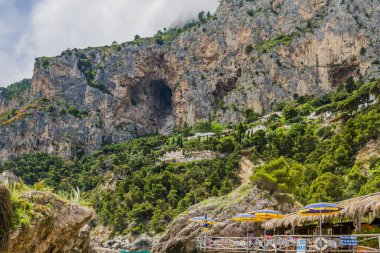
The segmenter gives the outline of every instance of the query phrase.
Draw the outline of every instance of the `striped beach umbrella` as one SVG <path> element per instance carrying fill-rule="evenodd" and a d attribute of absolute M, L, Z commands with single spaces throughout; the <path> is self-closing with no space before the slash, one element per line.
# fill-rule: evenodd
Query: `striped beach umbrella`
<path fill-rule="evenodd" d="M 207 216 L 207 214 L 203 216 L 194 217 L 190 219 L 189 220 L 189 221 L 203 224 L 203 231 L 205 232 L 209 231 L 208 230 L 209 225 L 217 224 L 217 222 L 216 222 L 212 219 Z"/>
<path fill-rule="evenodd" d="M 246 223 L 261 221 L 257 219 L 254 214 L 244 213 L 240 213 L 242 214 L 237 214 L 236 216 L 232 218 L 232 220 L 240 222 L 248 222 Z M 247 226 L 247 249 L 249 246 L 249 234 L 248 223 Z"/>
<path fill-rule="evenodd" d="M 248 213 L 250 214 L 254 214 L 257 220 L 264 221 L 264 222 L 268 220 L 273 219 L 282 218 L 286 216 L 282 213 L 278 211 L 266 209 L 264 210 L 258 210 L 251 212 Z M 267 231 L 265 227 L 264 230 L 264 248 L 266 244 L 266 236 Z"/>
<path fill-rule="evenodd" d="M 306 216 L 320 216 L 329 215 L 340 214 L 342 209 L 337 204 L 333 203 L 317 203 L 315 204 L 311 204 L 304 207 L 299 210 L 298 213 L 299 214 Z"/>
<path fill-rule="evenodd" d="M 304 207 L 300 209 L 297 213 L 303 216 L 315 216 L 320 217 L 320 237 L 322 237 L 322 217 L 327 215 L 331 215 L 340 214 L 342 209 L 337 204 L 333 203 L 314 203 L 316 204 L 311 204 Z"/>
<path fill-rule="evenodd" d="M 203 216 L 194 217 L 190 219 L 189 220 L 189 221 L 193 222 L 202 223 L 214 224 L 218 223 L 216 222 L 212 219 L 207 217 L 207 215 Z"/>
<path fill-rule="evenodd" d="M 257 219 L 261 219 L 266 220 L 277 218 L 282 218 L 286 216 L 282 213 L 278 211 L 272 210 L 255 210 L 257 211 L 249 212 L 249 214 L 254 214 Z"/>
<path fill-rule="evenodd" d="M 232 220 L 242 222 L 255 222 L 258 220 L 256 219 L 254 214 L 244 213 L 240 213 L 242 214 L 239 214 L 232 218 Z"/>

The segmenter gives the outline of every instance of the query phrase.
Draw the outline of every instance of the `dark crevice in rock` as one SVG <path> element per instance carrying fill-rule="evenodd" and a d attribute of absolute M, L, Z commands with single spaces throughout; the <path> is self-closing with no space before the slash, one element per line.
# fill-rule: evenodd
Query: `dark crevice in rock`
<path fill-rule="evenodd" d="M 216 84 L 215 90 L 212 93 L 214 98 L 215 104 L 218 104 L 227 94 L 228 93 L 236 89 L 238 79 L 242 76 L 242 72 L 241 68 L 238 68 L 234 76 L 227 78 L 220 79 Z M 224 77 L 224 73 L 220 73 L 218 77 Z"/>
<path fill-rule="evenodd" d="M 358 63 L 357 64 L 354 60 L 349 62 L 346 61 L 341 64 L 337 65 L 331 66 L 329 72 L 329 79 L 333 87 L 337 87 L 341 84 L 343 83 L 351 76 L 355 73 L 359 66 Z"/>

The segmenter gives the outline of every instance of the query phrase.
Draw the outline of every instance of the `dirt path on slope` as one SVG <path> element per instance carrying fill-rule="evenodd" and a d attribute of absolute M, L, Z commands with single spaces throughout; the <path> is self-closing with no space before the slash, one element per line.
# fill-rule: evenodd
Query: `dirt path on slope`
<path fill-rule="evenodd" d="M 244 155 L 241 159 L 240 164 L 241 169 L 239 175 L 240 178 L 243 186 L 250 183 L 250 178 L 252 175 L 255 168 L 263 164 L 262 163 L 260 160 L 260 164 L 256 165 L 255 165 L 245 156 Z"/>

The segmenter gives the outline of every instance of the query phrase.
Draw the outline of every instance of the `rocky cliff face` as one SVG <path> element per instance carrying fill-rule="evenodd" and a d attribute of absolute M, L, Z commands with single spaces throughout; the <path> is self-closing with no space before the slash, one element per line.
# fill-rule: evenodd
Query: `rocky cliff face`
<path fill-rule="evenodd" d="M 248 107 L 258 112 L 270 110 L 276 101 L 286 100 L 309 94 L 322 94 L 337 87 L 350 76 L 363 76 L 368 79 L 380 76 L 378 61 L 380 54 L 379 30 L 380 16 L 380 5 L 378 1 L 353 0 L 263 0 L 251 1 L 223 0 L 214 17 L 184 32 L 171 41 L 159 40 L 138 40 L 108 47 L 66 51 L 59 57 L 37 59 L 31 88 L 28 92 L 27 104 L 39 103 L 32 108 L 25 106 L 10 115 L 0 117 L 0 161 L 35 149 L 68 156 L 78 149 L 93 151 L 105 143 L 122 141 L 149 133 L 169 133 L 175 126 L 207 119 L 210 114 L 223 123 L 234 122 L 242 118 L 242 111 Z M 8 111 L 12 106 L 5 106 L 0 97 L 0 112 Z M 40 105 L 42 98 L 46 99 L 44 106 Z M 16 105 L 8 101 L 7 105 Z"/>
<path fill-rule="evenodd" d="M 21 198 L 32 203 L 34 214 L 29 227 L 21 227 L 11 233 L 9 244 L 9 250 L 3 253 L 32 253 L 55 252 L 70 252 L 74 253 L 89 252 L 89 233 L 82 228 L 94 217 L 94 211 L 91 209 L 84 208 L 77 205 L 71 204 L 61 200 L 54 195 L 44 192 L 32 191 L 24 194 Z"/>

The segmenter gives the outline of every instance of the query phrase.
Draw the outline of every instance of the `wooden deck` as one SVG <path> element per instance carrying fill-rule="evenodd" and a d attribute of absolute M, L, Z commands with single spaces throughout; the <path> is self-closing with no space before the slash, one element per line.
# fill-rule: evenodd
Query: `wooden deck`
<path fill-rule="evenodd" d="M 261 237 L 197 237 L 197 250 L 200 252 L 277 252 L 297 252 L 295 253 L 312 252 L 332 252 L 337 253 L 341 252 L 360 253 L 380 253 L 380 234 L 374 234 L 370 235 L 327 235 L 322 237 L 318 236 L 295 235 L 283 236 L 278 235 L 265 239 Z"/>

